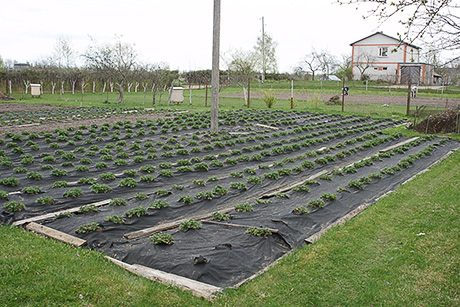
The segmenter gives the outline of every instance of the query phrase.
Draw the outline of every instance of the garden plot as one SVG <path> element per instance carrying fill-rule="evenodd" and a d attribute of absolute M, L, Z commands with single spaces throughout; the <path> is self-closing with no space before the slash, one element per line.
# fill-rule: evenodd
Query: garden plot
<path fill-rule="evenodd" d="M 174 118 L 135 122 L 121 121 L 114 124 L 82 126 L 46 133 L 7 134 L 3 140 L 0 165 L 3 205 L 2 220 L 20 225 L 34 221 L 50 228 L 79 238 L 91 248 L 103 251 L 111 257 L 127 263 L 171 273 L 218 287 L 230 287 L 240 283 L 313 236 L 364 204 L 370 204 L 378 197 L 391 190 L 458 147 L 458 143 L 445 139 L 426 137 L 408 140 L 398 135 L 382 135 L 381 130 L 398 124 L 391 120 L 298 113 L 238 111 L 223 113 L 220 120 L 223 132 L 217 135 L 202 131 L 209 129 L 209 116 L 205 114 L 177 114 Z"/>
<path fill-rule="evenodd" d="M 6 112 L 0 113 L 0 127 L 19 125 L 29 125 L 41 124 L 50 122 L 55 123 L 76 120 L 103 118 L 109 118 L 113 116 L 126 116 L 134 113 L 143 114 L 150 114 L 156 111 L 145 109 L 121 108 L 103 107 L 81 108 L 47 109 L 46 107 L 42 110 L 29 110 L 17 112 Z"/>

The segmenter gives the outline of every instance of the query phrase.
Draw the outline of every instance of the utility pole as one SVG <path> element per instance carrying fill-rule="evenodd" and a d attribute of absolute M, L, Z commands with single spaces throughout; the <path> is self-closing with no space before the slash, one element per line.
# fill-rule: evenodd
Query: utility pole
<path fill-rule="evenodd" d="M 213 39 L 212 62 L 212 69 L 211 92 L 211 132 L 218 132 L 218 117 L 219 95 L 219 85 L 220 81 L 219 70 L 220 43 L 220 22 L 221 0 L 214 0 L 213 32 Z"/>
<path fill-rule="evenodd" d="M 266 63 L 265 54 L 265 42 L 264 25 L 264 18 L 262 15 L 262 83 L 264 83 L 265 79 L 265 67 Z"/>

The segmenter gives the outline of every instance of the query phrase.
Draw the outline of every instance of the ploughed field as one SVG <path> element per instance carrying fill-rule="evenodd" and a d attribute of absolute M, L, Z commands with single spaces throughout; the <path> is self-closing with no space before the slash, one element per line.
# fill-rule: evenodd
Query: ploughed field
<path fill-rule="evenodd" d="M 32 221 L 85 240 L 90 248 L 97 249 L 118 260 L 164 271 L 219 287 L 228 287 L 237 285 L 293 249 L 313 240 L 315 235 L 353 211 L 373 203 L 375 199 L 390 191 L 459 147 L 458 142 L 431 136 L 408 139 L 398 134 L 384 135 L 381 130 L 400 124 L 392 120 L 280 111 L 234 111 L 220 113 L 220 133 L 209 133 L 209 114 L 180 113 L 164 118 L 82 125 L 76 122 L 50 132 L 5 133 L 0 146 L 0 194 L 2 206 L 2 222 L 26 225 Z"/>

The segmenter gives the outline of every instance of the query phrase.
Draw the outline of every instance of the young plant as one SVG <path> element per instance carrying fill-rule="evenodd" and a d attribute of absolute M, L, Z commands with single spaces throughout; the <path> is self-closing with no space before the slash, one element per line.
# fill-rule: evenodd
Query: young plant
<path fill-rule="evenodd" d="M 320 208 L 324 207 L 325 203 L 322 199 L 317 199 L 315 200 L 310 200 L 308 203 L 309 206 L 316 208 Z"/>
<path fill-rule="evenodd" d="M 214 212 L 213 214 L 212 212 L 212 217 L 214 220 L 221 221 L 225 221 L 229 219 L 230 219 L 230 215 L 228 214 L 218 212 Z"/>
<path fill-rule="evenodd" d="M 109 204 L 111 206 L 125 206 L 127 203 L 126 199 L 122 198 L 115 198 L 111 200 Z"/>
<path fill-rule="evenodd" d="M 5 209 L 10 212 L 18 212 L 23 211 L 26 207 L 23 203 L 16 201 L 10 201 L 12 202 L 5 203 L 4 206 Z"/>
<path fill-rule="evenodd" d="M 80 213 L 87 214 L 85 213 L 95 212 L 99 212 L 98 207 L 93 204 L 91 204 L 87 205 L 81 206 L 77 212 Z"/>
<path fill-rule="evenodd" d="M 272 232 L 267 228 L 265 228 L 251 227 L 247 229 L 245 233 L 248 234 L 261 237 L 265 237 L 265 238 L 272 234 Z"/>
<path fill-rule="evenodd" d="M 102 228 L 99 223 L 95 222 L 91 223 L 85 224 L 80 225 L 78 229 L 76 231 L 77 233 L 84 234 L 90 232 L 101 230 Z"/>
<path fill-rule="evenodd" d="M 38 194 L 42 193 L 42 189 L 40 187 L 36 186 L 30 186 L 22 189 L 22 192 L 26 194 L 38 195 Z"/>
<path fill-rule="evenodd" d="M 234 207 L 237 212 L 252 212 L 253 210 L 253 208 L 251 204 L 249 203 L 242 203 L 240 204 L 234 206 Z"/>
<path fill-rule="evenodd" d="M 201 191 L 203 192 L 199 192 L 195 197 L 198 199 L 212 200 L 214 197 L 214 196 L 213 192 L 209 191 Z"/>
<path fill-rule="evenodd" d="M 301 205 L 301 206 L 294 208 L 292 212 L 295 214 L 299 215 L 308 214 L 310 213 L 310 210 L 306 207 Z"/>
<path fill-rule="evenodd" d="M 178 201 L 183 203 L 186 204 L 191 204 L 193 203 L 193 199 L 195 199 L 191 196 L 181 196 Z"/>
<path fill-rule="evenodd" d="M 167 202 L 162 200 L 155 200 L 154 202 L 150 204 L 149 208 L 152 209 L 162 209 L 170 206 L 171 205 Z"/>
<path fill-rule="evenodd" d="M 111 222 L 117 224 L 124 224 L 126 220 L 124 217 L 119 216 L 115 215 L 110 215 L 112 216 L 106 216 L 104 220 L 108 222 Z"/>
<path fill-rule="evenodd" d="M 52 188 L 64 188 L 68 187 L 68 183 L 65 181 L 57 181 L 53 183 Z"/>
<path fill-rule="evenodd" d="M 337 195 L 333 193 L 326 193 L 326 192 L 322 194 L 321 199 L 328 201 L 332 201 L 337 199 Z"/>
<path fill-rule="evenodd" d="M 301 186 L 297 186 L 293 188 L 293 191 L 298 192 L 303 192 L 308 193 L 310 192 L 310 188 L 306 185 L 299 185 Z"/>
<path fill-rule="evenodd" d="M 146 214 L 147 210 L 147 208 L 140 206 L 138 207 L 136 207 L 129 210 L 124 213 L 128 218 L 134 217 L 140 217 Z"/>
<path fill-rule="evenodd" d="M 243 182 L 232 182 L 230 185 L 231 188 L 239 190 L 243 190 L 244 191 L 248 189 L 245 183 Z"/>
<path fill-rule="evenodd" d="M 134 179 L 130 177 L 122 179 L 119 183 L 119 186 L 122 187 L 135 188 L 137 185 L 137 181 Z"/>
<path fill-rule="evenodd" d="M 7 191 L 1 190 L 0 191 L 0 199 L 4 200 L 8 200 L 9 198 L 9 193 L 5 192 Z"/>
<path fill-rule="evenodd" d="M 136 193 L 133 197 L 134 199 L 139 200 L 144 200 L 148 198 L 148 195 L 144 193 Z"/>
<path fill-rule="evenodd" d="M 179 226 L 179 230 L 197 229 L 200 229 L 202 225 L 199 222 L 192 219 L 190 219 L 190 220 L 182 222 Z"/>
<path fill-rule="evenodd" d="M 174 175 L 174 173 L 169 169 L 163 169 L 158 172 L 158 173 L 160 176 L 167 177 L 173 177 Z"/>
<path fill-rule="evenodd" d="M 97 194 L 108 193 L 112 191 L 112 188 L 109 186 L 105 184 L 101 184 L 95 183 L 97 184 L 93 184 L 91 187 L 92 192 Z"/>
<path fill-rule="evenodd" d="M 349 181 L 347 185 L 348 187 L 352 187 L 358 189 L 362 189 L 364 188 L 364 184 L 362 182 L 354 180 L 350 180 L 352 181 Z"/>
<path fill-rule="evenodd" d="M 153 244 L 158 245 L 160 244 L 171 245 L 174 243 L 174 238 L 169 234 L 161 232 L 158 232 L 149 237 Z"/>

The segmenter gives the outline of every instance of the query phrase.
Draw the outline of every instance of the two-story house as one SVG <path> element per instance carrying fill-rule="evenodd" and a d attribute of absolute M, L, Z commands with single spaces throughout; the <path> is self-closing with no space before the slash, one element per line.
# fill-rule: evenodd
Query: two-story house
<path fill-rule="evenodd" d="M 434 68 L 432 64 L 420 63 L 420 52 L 421 48 L 393 37 L 387 35 L 381 32 L 378 32 L 350 44 L 352 47 L 352 71 L 354 80 L 360 80 L 367 79 L 376 81 L 380 80 L 393 83 L 407 83 L 409 76 L 411 77 L 411 83 L 431 85 L 434 81 Z"/>

